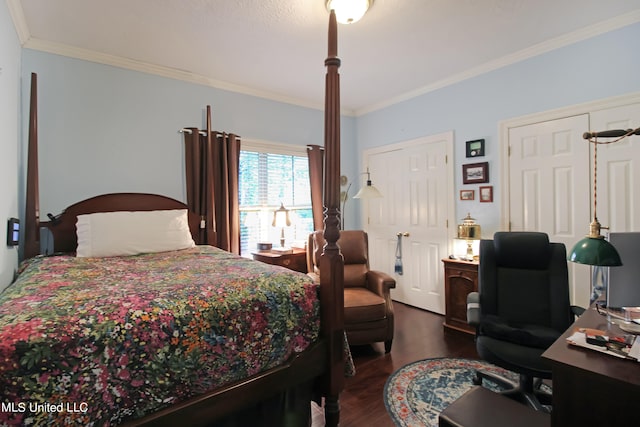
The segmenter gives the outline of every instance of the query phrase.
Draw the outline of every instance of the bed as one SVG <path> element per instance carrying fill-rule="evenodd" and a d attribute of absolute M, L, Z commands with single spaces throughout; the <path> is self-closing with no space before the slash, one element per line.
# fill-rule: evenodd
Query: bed
<path fill-rule="evenodd" d="M 326 426 L 339 424 L 338 397 L 343 386 L 345 369 L 345 348 L 343 318 L 343 265 L 337 242 L 339 234 L 340 119 L 336 20 L 332 12 L 329 21 L 329 53 L 326 61 L 324 223 L 326 246 L 320 261 L 322 282 L 317 286 L 304 274 L 238 257 L 213 247 L 197 245 L 199 219 L 181 202 L 159 195 L 127 193 L 101 195 L 71 205 L 59 216 L 40 222 L 38 202 L 36 76 L 32 77 L 24 256 L 17 280 L 0 295 L 0 388 L 2 395 L 1 424 L 136 425 L 237 425 L 260 418 L 262 425 L 277 424 L 307 425 L 310 399 L 323 401 Z M 155 239 L 149 238 L 152 248 L 113 248 L 110 233 L 135 216 L 133 230 L 146 229 L 149 237 L 166 228 L 167 220 L 178 230 L 171 245 L 157 249 Z M 263 417 L 265 413 L 283 413 L 267 423 Z M 52 248 L 52 255 L 39 255 L 41 245 Z M 47 237 L 40 241 L 40 228 Z"/>

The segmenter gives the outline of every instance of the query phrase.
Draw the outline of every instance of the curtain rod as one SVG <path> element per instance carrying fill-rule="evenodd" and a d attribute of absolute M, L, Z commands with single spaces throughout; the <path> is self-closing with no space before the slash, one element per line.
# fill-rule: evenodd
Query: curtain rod
<path fill-rule="evenodd" d="M 183 128 L 178 131 L 181 133 L 187 133 L 192 134 L 192 130 L 191 129 Z M 198 132 L 200 133 L 198 134 L 205 135 L 206 135 L 206 131 L 202 130 Z"/>

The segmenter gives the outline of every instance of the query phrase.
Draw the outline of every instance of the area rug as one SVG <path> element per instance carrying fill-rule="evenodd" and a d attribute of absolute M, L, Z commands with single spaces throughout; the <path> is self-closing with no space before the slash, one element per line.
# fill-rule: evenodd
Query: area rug
<path fill-rule="evenodd" d="M 407 365 L 394 372 L 387 380 L 384 390 L 384 400 L 387 411 L 396 425 L 404 427 L 438 427 L 438 414 L 451 403 L 473 386 L 474 371 L 478 369 L 494 372 L 498 374 L 517 381 L 518 375 L 512 372 L 480 360 L 443 358 L 437 358 L 418 361 Z M 497 385 L 485 380 L 483 386 L 497 391 L 501 390 Z"/>

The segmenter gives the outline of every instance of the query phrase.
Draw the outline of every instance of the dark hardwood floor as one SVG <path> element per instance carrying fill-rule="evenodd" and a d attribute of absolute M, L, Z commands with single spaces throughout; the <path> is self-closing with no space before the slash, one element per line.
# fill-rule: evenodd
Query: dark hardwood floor
<path fill-rule="evenodd" d="M 352 353 L 356 367 L 356 376 L 346 380 L 345 389 L 340 397 L 341 415 L 340 413 L 340 427 L 385 427 L 394 425 L 386 411 L 383 399 L 383 389 L 389 375 L 406 364 L 422 359 L 440 357 L 454 357 L 477 358 L 473 336 L 459 332 L 443 330 L 443 316 L 394 302 L 395 322 L 394 340 L 391 352 L 385 355 L 382 342 L 367 346 L 352 347 Z"/>

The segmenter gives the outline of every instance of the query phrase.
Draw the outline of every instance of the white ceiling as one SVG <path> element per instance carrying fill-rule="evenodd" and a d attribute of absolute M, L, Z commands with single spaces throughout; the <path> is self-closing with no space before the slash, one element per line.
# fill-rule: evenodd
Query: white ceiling
<path fill-rule="evenodd" d="M 7 0 L 20 39 L 25 47 L 158 74 L 315 108 L 323 106 L 328 14 L 324 0 Z M 360 22 L 350 25 L 339 25 L 338 52 L 341 59 L 341 102 L 346 113 L 361 114 L 540 53 L 636 22 L 640 22 L 640 0 L 374 0 L 371 8 Z"/>

